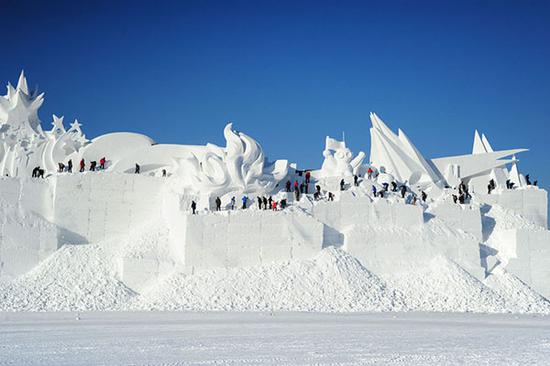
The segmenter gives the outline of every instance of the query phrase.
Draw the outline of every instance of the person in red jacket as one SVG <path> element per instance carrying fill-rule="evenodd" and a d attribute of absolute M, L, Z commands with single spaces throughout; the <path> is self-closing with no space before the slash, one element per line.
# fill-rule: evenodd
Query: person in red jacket
<path fill-rule="evenodd" d="M 100 169 L 104 170 L 105 168 L 106 158 L 104 157 L 103 156 L 100 160 Z"/>
<path fill-rule="evenodd" d="M 297 180 L 296 180 L 294 184 L 294 189 L 295 191 L 299 191 L 299 184 Z"/>
<path fill-rule="evenodd" d="M 305 183 L 306 185 L 310 183 L 311 174 L 310 171 L 307 171 L 305 175 Z"/>
<path fill-rule="evenodd" d="M 374 172 L 373 170 L 370 166 L 367 172 L 369 181 L 372 177 L 372 175 Z"/>
<path fill-rule="evenodd" d="M 81 159 L 80 164 L 80 172 L 84 172 L 85 170 L 85 160 L 83 159 Z"/>

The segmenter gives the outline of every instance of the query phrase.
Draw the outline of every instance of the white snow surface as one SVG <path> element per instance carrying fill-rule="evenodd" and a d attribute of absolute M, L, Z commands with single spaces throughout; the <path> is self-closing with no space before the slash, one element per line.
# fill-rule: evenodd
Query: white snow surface
<path fill-rule="evenodd" d="M 205 313 L 171 312 L 96 312 L 89 313 L 0 313 L 0 364 L 33 366 L 128 365 L 172 366 L 181 365 L 325 365 L 337 366 L 370 365 L 546 365 L 550 356 L 550 318 L 537 316 L 431 313 L 322 314 L 316 313 L 240 313 L 227 312 Z"/>

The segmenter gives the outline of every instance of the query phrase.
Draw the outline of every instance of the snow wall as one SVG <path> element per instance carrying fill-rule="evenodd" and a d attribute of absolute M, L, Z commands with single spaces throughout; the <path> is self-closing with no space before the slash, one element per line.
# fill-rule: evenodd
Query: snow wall
<path fill-rule="evenodd" d="M 284 211 L 261 211 L 253 204 L 246 210 L 214 212 L 201 211 L 199 215 L 189 215 L 190 199 L 200 200 L 178 189 L 177 180 L 141 175 L 106 173 L 92 173 L 59 175 L 42 180 L 1 178 L 0 183 L 0 199 L 4 212 L 1 230 L 0 260 L 2 264 L 0 278 L 10 278 L 26 272 L 63 245 L 93 243 L 112 238 L 132 238 L 133 233 L 155 223 L 162 223 L 166 234 L 155 244 L 164 248 L 161 256 L 158 248 L 120 256 L 119 277 L 129 287 L 138 292 L 174 267 L 190 273 L 212 268 L 242 267 L 311 258 L 324 248 L 331 246 L 340 247 L 359 259 L 365 267 L 382 276 L 396 273 L 403 269 L 423 265 L 436 256 L 441 255 L 451 260 L 480 280 L 484 278 L 493 263 L 505 263 L 507 269 L 544 296 L 550 297 L 550 287 L 547 270 L 550 266 L 550 235 L 541 225 L 542 203 L 546 203 L 546 192 L 538 189 L 507 192 L 504 199 L 494 194 L 488 201 L 493 203 L 500 199 L 514 203 L 511 207 L 533 222 L 538 229 L 516 227 L 488 233 L 483 224 L 484 218 L 479 205 L 458 205 L 444 201 L 433 203 L 428 207 L 408 205 L 397 200 L 373 198 L 353 190 L 337 193 L 335 202 L 313 202 L 308 196 Z M 491 236 L 494 260 L 488 260 L 480 250 L 480 244 L 486 242 Z"/>

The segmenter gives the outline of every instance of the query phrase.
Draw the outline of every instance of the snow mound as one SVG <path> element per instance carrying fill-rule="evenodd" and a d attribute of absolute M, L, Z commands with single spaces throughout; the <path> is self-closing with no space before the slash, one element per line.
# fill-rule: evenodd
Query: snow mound
<path fill-rule="evenodd" d="M 527 313 L 550 314 L 550 302 L 529 287 L 515 276 L 505 270 L 501 267 L 497 267 L 484 281 L 485 284 L 502 297 L 508 310 L 514 313 Z"/>
<path fill-rule="evenodd" d="M 403 294 L 410 309 L 415 311 L 454 312 L 483 312 L 499 313 L 508 311 L 502 298 L 455 263 L 442 256 L 437 256 L 421 267 L 415 267 L 399 270 L 393 273 L 384 275 L 383 279 L 387 281 L 389 286 L 398 290 Z"/>
<path fill-rule="evenodd" d="M 110 254 L 100 245 L 83 245 L 73 246 L 67 245 L 57 251 L 31 271 L 11 282 L 0 282 L 0 311 L 73 311 L 96 310 L 118 310 L 135 294 L 117 279 L 113 263 L 109 260 Z"/>
<path fill-rule="evenodd" d="M 207 270 L 191 275 L 177 273 L 164 280 L 160 285 L 145 293 L 135 301 L 132 307 L 136 309 L 159 310 L 199 310 L 266 311 L 264 310 L 341 312 L 348 311 L 389 311 L 408 310 L 400 294 L 389 288 L 381 280 L 366 269 L 354 258 L 340 249 L 328 248 L 320 252 L 313 260 L 296 261 L 280 264 L 241 268 Z"/>

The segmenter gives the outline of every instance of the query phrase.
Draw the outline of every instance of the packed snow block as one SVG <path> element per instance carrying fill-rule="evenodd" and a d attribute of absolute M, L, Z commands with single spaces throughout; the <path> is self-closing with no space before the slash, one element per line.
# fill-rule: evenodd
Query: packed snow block
<path fill-rule="evenodd" d="M 279 243 L 283 243 L 288 236 L 288 230 L 285 224 L 283 215 L 271 212 L 266 212 L 260 216 L 261 233 L 260 242 L 261 245 L 276 245 Z"/>
<path fill-rule="evenodd" d="M 446 222 L 449 226 L 471 234 L 479 240 L 477 241 L 482 241 L 482 226 L 481 213 L 478 206 L 470 205 L 459 205 L 452 203 L 444 202 L 431 209 L 430 213 L 434 214 L 436 217 Z"/>
<path fill-rule="evenodd" d="M 81 174 L 67 174 L 56 177 L 55 197 L 53 201 L 54 221 L 59 226 L 61 230 L 84 238 L 85 242 L 96 242 L 114 234 L 123 234 L 139 227 L 144 223 L 162 217 L 163 202 L 160 192 L 162 188 L 155 178 L 137 175 L 125 174 L 108 174 L 101 172 L 89 172 Z"/>
<path fill-rule="evenodd" d="M 284 215 L 288 219 L 289 243 L 292 250 L 292 259 L 305 259 L 310 258 L 320 251 L 323 245 L 323 224 L 316 220 L 311 216 L 299 213 L 291 215 Z"/>
<path fill-rule="evenodd" d="M 5 177 L 0 177 L 0 200 L 6 204 L 14 206 L 18 205 L 21 186 L 22 179 L 13 178 Z"/>
<path fill-rule="evenodd" d="M 495 248 L 502 252 L 501 256 L 509 256 L 508 260 L 503 259 L 507 270 L 515 275 L 528 285 L 545 297 L 550 298 L 550 231 L 544 230 L 512 229 L 514 230 L 508 230 L 503 234 L 511 240 L 508 244 L 513 248 Z"/>
<path fill-rule="evenodd" d="M 342 221 L 341 207 L 338 202 L 320 202 L 313 207 L 312 214 L 316 219 L 325 224 L 338 230 L 342 229 L 341 219 Z"/>
<path fill-rule="evenodd" d="M 497 204 L 505 208 L 513 211 L 525 217 L 534 223 L 543 227 L 544 228 L 548 228 L 548 202 L 547 191 L 536 187 L 531 186 L 524 189 L 506 190 L 489 195 L 480 195 L 482 201 L 491 204 Z"/>
<path fill-rule="evenodd" d="M 185 224 L 185 266 L 190 268 L 199 269 L 218 267 L 241 267 L 297 259 L 310 258 L 316 254 L 322 249 L 324 225 L 312 217 L 298 212 L 293 213 L 265 211 L 237 211 L 223 214 L 214 213 L 203 215 L 189 215 Z"/>
<path fill-rule="evenodd" d="M 279 263 L 281 262 L 288 261 L 292 256 L 292 252 L 293 248 L 288 245 L 276 245 L 278 246 L 270 245 L 265 245 L 261 247 L 260 252 L 261 264 Z"/>
<path fill-rule="evenodd" d="M 393 225 L 400 228 L 415 229 L 420 229 L 424 223 L 423 214 L 423 210 L 421 206 L 409 205 L 401 203 L 394 203 L 391 205 L 392 211 L 392 219 Z"/>
<path fill-rule="evenodd" d="M 53 187 L 49 180 L 39 179 L 29 179 L 31 180 L 26 180 L 22 183 L 19 198 L 19 205 L 27 211 L 33 212 L 50 221 L 53 217 Z"/>
<path fill-rule="evenodd" d="M 253 245 L 249 246 L 236 244 L 238 245 L 229 245 L 227 252 L 227 260 L 226 267 L 242 267 L 260 265 L 261 263 L 261 253 L 259 245 Z"/>
<path fill-rule="evenodd" d="M 480 254 L 479 239 L 470 234 L 457 232 L 456 231 L 447 233 L 441 232 L 435 233 L 424 229 L 423 235 L 424 247 L 429 248 L 428 252 L 434 255 L 443 255 L 465 269 L 466 271 L 479 280 L 485 279 L 485 269 L 482 267 Z"/>
<path fill-rule="evenodd" d="M 57 227 L 43 219 L 41 216 L 32 212 L 28 212 L 16 207 L 9 206 L 1 208 L 0 223 L 0 278 L 13 278 L 26 272 L 33 268 L 52 253 L 58 249 Z"/>
<path fill-rule="evenodd" d="M 345 232 L 345 240 L 344 247 L 349 253 L 358 258 L 365 267 L 378 273 L 388 273 L 410 262 L 419 253 L 422 246 L 422 237 L 420 232 L 409 232 L 405 230 L 397 229 L 374 229 L 366 227 L 358 227 L 356 226 Z"/>

